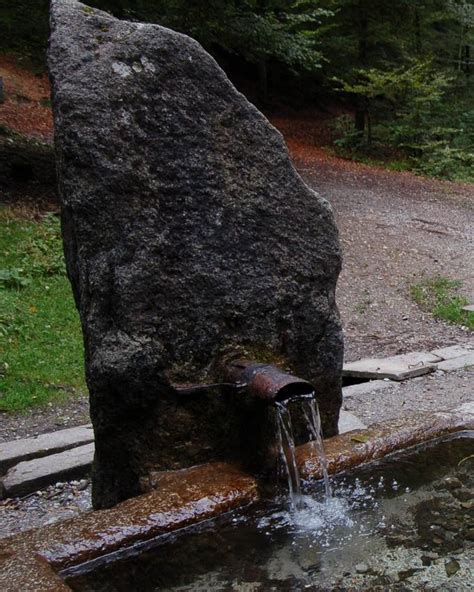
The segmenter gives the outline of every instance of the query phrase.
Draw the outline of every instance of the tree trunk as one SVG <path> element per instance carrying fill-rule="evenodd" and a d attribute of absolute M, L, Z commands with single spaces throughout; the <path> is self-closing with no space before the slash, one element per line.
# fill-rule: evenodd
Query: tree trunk
<path fill-rule="evenodd" d="M 359 134 L 361 138 L 363 137 L 365 129 L 365 109 L 358 109 L 355 113 L 355 128 L 356 130 Z"/>
<path fill-rule="evenodd" d="M 457 70 L 460 72 L 462 69 L 462 64 L 463 60 L 462 59 L 463 55 L 464 43 L 464 25 L 462 25 L 461 28 L 461 32 L 459 41 L 458 58 Z"/>
<path fill-rule="evenodd" d="M 259 59 L 258 66 L 258 98 L 261 105 L 266 106 L 268 103 L 268 77 L 267 60 L 265 56 L 263 56 Z"/>
<path fill-rule="evenodd" d="M 368 45 L 368 16 L 364 0 L 359 0 L 358 9 L 358 60 L 361 65 L 365 65 L 367 61 Z"/>
<path fill-rule="evenodd" d="M 359 0 L 357 9 L 358 27 L 358 61 L 361 66 L 365 66 L 367 62 L 368 44 L 368 19 L 367 12 L 364 0 Z M 362 107 L 358 105 L 355 115 L 355 128 L 360 139 L 363 140 L 364 136 L 367 110 L 365 103 Z"/>
<path fill-rule="evenodd" d="M 416 53 L 418 56 L 421 54 L 422 50 L 421 33 L 421 29 L 420 16 L 418 8 L 415 8 L 415 18 L 414 16 L 415 24 L 415 49 Z"/>

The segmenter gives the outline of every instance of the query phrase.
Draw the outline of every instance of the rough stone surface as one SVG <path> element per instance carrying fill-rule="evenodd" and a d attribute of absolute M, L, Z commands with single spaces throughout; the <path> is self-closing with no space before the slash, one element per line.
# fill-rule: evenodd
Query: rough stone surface
<path fill-rule="evenodd" d="M 467 355 L 474 350 L 474 344 L 467 343 L 462 345 L 454 345 L 434 350 L 430 353 L 437 356 L 443 360 L 447 360 Z"/>
<path fill-rule="evenodd" d="M 9 469 L 2 482 L 4 497 L 24 496 L 40 488 L 62 480 L 81 477 L 91 469 L 94 453 L 94 444 L 87 444 L 56 454 L 20 463 Z"/>
<path fill-rule="evenodd" d="M 471 367 L 474 366 L 474 352 L 458 357 L 446 360 L 437 364 L 437 368 L 445 372 L 449 372 Z"/>
<path fill-rule="evenodd" d="M 93 430 L 91 425 L 86 425 L 64 430 L 60 430 L 35 437 L 0 443 L 0 475 L 4 473 L 10 467 L 20 462 L 49 455 L 92 442 L 94 438 Z"/>
<path fill-rule="evenodd" d="M 353 414 L 346 411 L 341 410 L 339 420 L 339 433 L 342 434 L 354 430 L 364 429 L 367 427 L 358 417 Z"/>
<path fill-rule="evenodd" d="M 121 21 L 72 0 L 52 0 L 49 56 L 66 262 L 85 336 L 87 378 L 96 443 L 93 495 L 95 507 L 105 507 L 139 492 L 139 479 L 152 468 L 173 468 L 227 455 L 239 426 L 229 425 L 237 415 L 215 393 L 178 403 L 171 384 L 219 379 L 216 368 L 223 352 L 233 352 L 262 361 L 277 361 L 316 385 L 326 436 L 336 433 L 341 397 L 342 333 L 335 301 L 335 285 L 342 264 L 337 231 L 329 204 L 304 184 L 292 166 L 281 134 L 234 88 L 213 59 L 194 40 L 161 27 Z"/>
<path fill-rule="evenodd" d="M 370 380 L 370 381 L 343 387 L 342 391 L 344 398 L 349 397 L 357 396 L 375 392 L 389 388 L 397 384 L 393 381 L 387 380 Z"/>
<path fill-rule="evenodd" d="M 362 378 L 387 378 L 398 381 L 419 376 L 431 372 L 436 368 L 434 364 L 440 361 L 440 357 L 428 352 L 414 352 L 381 359 L 371 358 L 345 364 L 343 368 L 343 375 L 348 376 Z"/>

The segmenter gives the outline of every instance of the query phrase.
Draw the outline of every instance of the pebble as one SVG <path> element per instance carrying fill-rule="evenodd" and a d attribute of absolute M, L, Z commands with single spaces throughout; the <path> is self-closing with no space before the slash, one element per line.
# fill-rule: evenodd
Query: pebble
<path fill-rule="evenodd" d="M 419 571 L 419 568 L 410 568 L 408 569 L 399 571 L 397 575 L 398 575 L 398 581 L 403 581 L 409 578 Z"/>
<path fill-rule="evenodd" d="M 443 539 L 445 538 L 445 533 L 444 528 L 436 524 L 431 524 L 430 529 L 433 535 L 438 538 Z"/>
<path fill-rule="evenodd" d="M 455 532 L 459 532 L 462 528 L 462 522 L 454 519 L 444 523 L 444 528 L 447 530 Z"/>
<path fill-rule="evenodd" d="M 422 564 L 425 566 L 431 565 L 432 562 L 437 560 L 439 557 L 438 553 L 428 551 L 422 554 L 421 558 Z"/>
<path fill-rule="evenodd" d="M 367 564 L 363 563 L 359 563 L 355 565 L 355 569 L 356 573 L 363 574 L 367 573 L 369 571 L 369 567 Z"/>
<path fill-rule="evenodd" d="M 462 483 L 458 478 L 454 477 L 445 477 L 441 482 L 436 484 L 435 487 L 436 489 L 440 490 L 444 489 L 449 490 L 453 490 L 462 487 Z"/>
<path fill-rule="evenodd" d="M 445 568 L 446 574 L 450 577 L 458 572 L 460 568 L 460 563 L 455 559 L 451 559 L 445 563 Z"/>
<path fill-rule="evenodd" d="M 453 494 L 457 499 L 463 502 L 466 502 L 470 500 L 474 497 L 472 492 L 470 489 L 466 488 L 461 488 L 454 491 Z"/>
<path fill-rule="evenodd" d="M 90 482 L 86 479 L 81 479 L 83 480 L 80 480 L 77 486 L 77 488 L 79 491 L 83 491 L 84 490 L 88 487 L 89 483 Z"/>

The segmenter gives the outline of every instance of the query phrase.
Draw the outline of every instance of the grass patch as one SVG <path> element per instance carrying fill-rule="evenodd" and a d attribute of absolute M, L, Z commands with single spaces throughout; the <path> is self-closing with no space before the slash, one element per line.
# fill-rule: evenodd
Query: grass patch
<path fill-rule="evenodd" d="M 462 284 L 459 280 L 454 280 L 441 276 L 436 276 L 432 278 L 427 278 L 420 282 L 411 286 L 410 290 L 411 296 L 415 302 L 419 304 L 422 308 L 430 312 L 436 317 L 444 320 L 450 323 L 463 325 L 474 331 L 474 313 L 462 310 L 462 307 L 468 304 L 468 300 L 458 293 Z"/>
<path fill-rule="evenodd" d="M 6 208 L 0 211 L 0 411 L 19 411 L 57 399 L 63 399 L 80 390 L 85 390 L 82 339 L 78 316 L 65 270 L 58 218 L 49 215 L 39 221 L 17 218 Z"/>

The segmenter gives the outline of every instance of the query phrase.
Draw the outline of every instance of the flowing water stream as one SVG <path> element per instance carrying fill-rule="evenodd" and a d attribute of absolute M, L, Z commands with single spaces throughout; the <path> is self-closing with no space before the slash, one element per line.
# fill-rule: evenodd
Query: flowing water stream
<path fill-rule="evenodd" d="M 325 501 L 329 503 L 332 494 L 327 465 L 327 459 L 325 454 L 321 428 L 321 422 L 319 410 L 314 393 L 291 398 L 275 403 L 277 418 L 277 437 L 281 462 L 287 480 L 291 503 L 295 511 L 305 510 L 305 499 L 301 491 L 301 480 L 296 461 L 296 449 L 290 410 L 290 406 L 298 405 L 301 409 L 305 420 L 307 432 L 307 440 L 312 443 L 313 452 L 318 458 L 322 469 L 325 493 Z"/>

